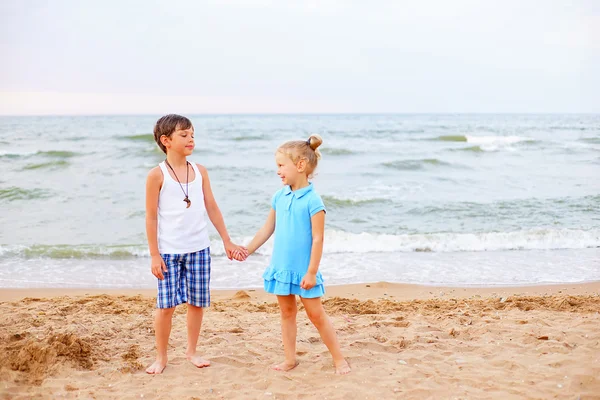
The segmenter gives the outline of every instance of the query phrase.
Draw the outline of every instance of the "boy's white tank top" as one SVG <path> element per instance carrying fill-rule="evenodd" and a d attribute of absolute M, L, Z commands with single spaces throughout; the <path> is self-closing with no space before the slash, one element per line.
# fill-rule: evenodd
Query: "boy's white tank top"
<path fill-rule="evenodd" d="M 197 252 L 210 246 L 207 225 L 206 210 L 202 185 L 202 177 L 195 163 L 190 162 L 195 174 L 195 179 L 187 184 L 188 197 L 192 205 L 186 209 L 187 204 L 184 200 L 185 196 L 179 183 L 172 178 L 164 161 L 158 164 L 163 174 L 163 183 L 159 194 L 158 211 L 158 245 L 160 254 L 181 254 Z M 186 191 L 185 179 L 181 184 Z"/>

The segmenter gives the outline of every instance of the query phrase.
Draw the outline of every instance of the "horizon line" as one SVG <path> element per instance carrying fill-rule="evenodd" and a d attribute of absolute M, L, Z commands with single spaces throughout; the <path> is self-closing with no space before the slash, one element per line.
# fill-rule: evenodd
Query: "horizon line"
<path fill-rule="evenodd" d="M 456 112 L 440 112 L 429 111 L 425 112 L 247 112 L 234 112 L 212 113 L 199 112 L 189 113 L 180 113 L 180 115 L 199 116 L 339 116 L 362 115 L 366 116 L 405 115 L 600 115 L 600 112 L 565 112 L 561 111 L 539 112 L 507 112 L 503 111 L 499 112 L 464 111 Z M 85 113 L 75 114 L 67 113 L 45 114 L 0 114 L 0 118 L 7 117 L 138 117 L 164 115 L 168 115 L 170 113 Z"/>

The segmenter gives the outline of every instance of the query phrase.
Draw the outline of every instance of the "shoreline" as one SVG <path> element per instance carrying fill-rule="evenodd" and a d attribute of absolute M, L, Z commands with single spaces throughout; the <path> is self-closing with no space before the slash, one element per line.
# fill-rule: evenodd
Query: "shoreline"
<path fill-rule="evenodd" d="M 488 297 L 504 297 L 514 295 L 541 296 L 567 294 L 572 295 L 589 295 L 600 294 L 600 280 L 591 282 L 547 284 L 516 286 L 435 286 L 383 282 L 352 284 L 332 285 L 325 287 L 326 291 L 324 299 L 335 297 L 355 298 L 363 300 L 377 300 L 384 299 L 400 301 L 437 299 L 466 298 L 475 296 Z M 39 298 L 49 298 L 67 296 L 71 297 L 92 296 L 99 295 L 156 297 L 156 289 L 150 289 L 142 288 L 138 289 L 76 288 L 0 288 L 0 302 L 15 301 L 28 297 Z M 233 297 L 238 292 L 242 291 L 248 293 L 251 298 L 261 301 L 275 301 L 275 296 L 266 292 L 261 288 L 245 288 L 241 289 L 217 289 L 211 290 L 211 298 L 216 301 L 222 301 Z"/>

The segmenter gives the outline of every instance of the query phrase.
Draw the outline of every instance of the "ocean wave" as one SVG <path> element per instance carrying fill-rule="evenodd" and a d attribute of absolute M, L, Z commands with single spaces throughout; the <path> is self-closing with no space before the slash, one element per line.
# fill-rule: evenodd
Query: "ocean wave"
<path fill-rule="evenodd" d="M 69 158 L 74 157 L 80 155 L 80 153 L 69 151 L 55 150 L 57 151 L 39 151 L 35 154 L 49 157 L 64 158 Z"/>
<path fill-rule="evenodd" d="M 421 159 L 417 160 L 401 160 L 381 163 L 384 167 L 400 170 L 420 170 L 429 167 L 455 166 L 457 165 L 436 159 Z"/>
<path fill-rule="evenodd" d="M 0 200 L 13 201 L 24 200 L 28 200 L 48 198 L 52 196 L 52 194 L 50 191 L 42 189 L 25 189 L 18 187 L 9 187 L 7 188 L 0 188 Z"/>
<path fill-rule="evenodd" d="M 435 216 L 441 218 L 454 218 L 458 216 L 469 218 L 489 217 L 500 219 L 511 217 L 521 221 L 525 218 L 532 217 L 536 214 L 545 216 L 549 212 L 568 218 L 570 213 L 574 212 L 578 214 L 596 211 L 600 205 L 600 195 L 588 195 L 579 197 L 574 196 L 551 198 L 531 198 L 507 200 L 492 202 L 448 202 L 431 205 L 418 204 L 406 210 L 407 214 L 417 217 L 426 216 Z"/>
<path fill-rule="evenodd" d="M 577 125 L 556 125 L 554 126 L 550 126 L 546 129 L 552 130 L 565 131 L 572 131 L 577 130 L 582 131 L 594 129 L 593 127 Z"/>
<path fill-rule="evenodd" d="M 137 135 L 116 136 L 119 139 L 132 141 L 149 142 L 155 142 L 154 135 L 152 134 L 135 134 Z"/>
<path fill-rule="evenodd" d="M 475 144 L 513 144 L 523 142 L 527 142 L 531 143 L 537 140 L 528 137 L 514 136 L 485 136 L 463 135 L 443 135 L 429 140 L 439 141 L 454 142 L 465 142 Z"/>
<path fill-rule="evenodd" d="M 4 257 L 40 258 L 61 259 L 96 259 L 100 258 L 115 259 L 120 259 L 138 257 L 148 257 L 149 254 L 146 245 L 80 245 L 36 245 L 28 246 L 14 245 L 12 246 L 0 246 L 0 254 Z"/>
<path fill-rule="evenodd" d="M 493 152 L 501 150 L 514 151 L 517 149 L 512 146 L 519 144 L 529 144 L 536 143 L 536 140 L 527 137 L 513 136 L 483 136 L 461 135 L 456 135 L 452 136 L 440 136 L 432 140 L 452 142 L 461 142 L 475 145 L 464 148 L 454 148 L 449 150 L 454 151 L 483 152 Z"/>
<path fill-rule="evenodd" d="M 583 153 L 591 151 L 596 152 L 598 148 L 597 144 L 600 144 L 600 141 L 596 143 L 588 141 L 578 141 L 557 143 L 558 147 L 553 150 L 559 153 L 562 152 L 566 153 L 571 154 Z"/>
<path fill-rule="evenodd" d="M 47 169 L 51 170 L 49 169 L 63 168 L 68 166 L 69 164 L 67 161 L 63 160 L 59 160 L 55 161 L 52 161 L 44 163 L 32 164 L 27 165 L 22 169 L 28 170 Z"/>
<path fill-rule="evenodd" d="M 36 151 L 30 152 L 0 151 L 0 158 L 13 158 L 28 157 L 36 154 L 38 152 Z"/>
<path fill-rule="evenodd" d="M 485 150 L 480 146 L 470 146 L 470 147 L 454 149 L 449 149 L 452 151 L 462 151 L 478 153 L 484 152 L 487 150 Z"/>
<path fill-rule="evenodd" d="M 369 129 L 360 131 L 361 136 L 369 137 L 378 136 L 387 136 L 391 134 L 392 135 L 403 132 L 401 129 L 397 128 L 381 128 L 377 129 Z"/>
<path fill-rule="evenodd" d="M 443 136 L 437 136 L 439 137 L 432 139 L 428 139 L 431 140 L 445 141 L 452 142 L 467 142 L 467 137 L 463 135 L 445 135 Z"/>
<path fill-rule="evenodd" d="M 349 155 L 356 154 L 356 152 L 348 149 L 340 148 L 333 148 L 325 147 L 327 148 L 319 149 L 321 153 L 328 155 L 334 156 Z"/>
<path fill-rule="evenodd" d="M 137 153 L 141 155 L 160 155 L 165 156 L 165 154 L 160 148 L 158 145 L 151 145 L 153 146 L 149 146 L 141 148 Z M 130 152 L 130 149 L 120 149 L 124 154 Z"/>
<path fill-rule="evenodd" d="M 359 253 L 380 252 L 413 252 L 417 251 L 438 252 L 492 251 L 513 250 L 529 250 L 574 249 L 600 247 L 600 230 L 542 229 L 523 230 L 525 231 L 503 232 L 471 233 L 441 233 L 394 235 L 365 233 L 355 234 L 342 231 L 328 231 L 325 238 L 326 242 L 325 252 L 330 253 L 355 252 Z"/>
<path fill-rule="evenodd" d="M 477 136 L 465 135 L 466 142 L 479 145 L 507 145 L 525 142 L 526 143 L 532 143 L 536 141 L 531 138 L 526 137 L 514 136 Z"/>
<path fill-rule="evenodd" d="M 386 185 L 379 182 L 373 182 L 373 184 L 356 187 L 349 187 L 343 190 L 325 193 L 322 196 L 327 206 L 351 207 L 372 204 L 391 203 L 398 199 L 402 199 L 409 195 L 422 190 L 422 186 L 400 182 L 393 185 Z"/>
<path fill-rule="evenodd" d="M 600 137 L 592 137 L 588 138 L 582 138 L 578 140 L 585 143 L 597 144 L 600 144 Z"/>
<path fill-rule="evenodd" d="M 367 233 L 359 234 L 336 230 L 326 230 L 325 234 L 324 253 L 394 253 L 417 252 L 471 252 L 494 251 L 579 249 L 600 247 L 600 230 L 596 229 L 588 230 L 564 229 L 532 229 L 522 231 L 504 232 L 458 233 L 403 234 L 399 235 Z M 272 240 L 269 240 L 257 253 L 264 255 L 272 255 Z M 249 243 L 252 237 L 244 238 L 240 243 Z"/>
<path fill-rule="evenodd" d="M 237 136 L 230 139 L 237 142 L 250 141 L 260 141 L 269 139 L 269 136 L 263 135 L 250 135 L 246 136 Z"/>
<path fill-rule="evenodd" d="M 0 157 L 11 158 L 19 158 L 24 157 L 39 156 L 55 158 L 69 158 L 74 157 L 81 154 L 79 153 L 70 151 L 58 150 L 53 150 L 51 151 L 30 151 L 26 152 L 4 151 L 0 151 Z"/>
<path fill-rule="evenodd" d="M 366 233 L 353 233 L 336 230 L 326 230 L 325 235 L 324 254 L 346 253 L 362 253 L 459 252 L 509 251 L 518 250 L 550 250 L 596 248 L 600 247 L 600 230 L 554 229 L 531 229 L 522 231 L 504 232 L 403 234 L 399 235 Z M 137 245 L 79 245 L 75 246 L 63 245 L 0 246 L 0 255 L 4 257 L 64 259 L 108 259 L 149 258 L 146 244 Z M 219 257 L 225 256 L 225 252 L 219 240 L 214 239 L 211 246 L 211 255 Z M 257 254 L 268 256 L 272 255 L 273 243 L 272 238 L 258 250 Z M 234 238 L 234 242 L 248 245 L 252 237 L 248 236 L 243 238 Z"/>
<path fill-rule="evenodd" d="M 323 195 L 322 198 L 324 202 L 327 207 L 349 207 L 388 202 L 390 200 L 386 198 L 377 197 L 367 198 L 345 198 L 334 196 L 327 195 Z"/>

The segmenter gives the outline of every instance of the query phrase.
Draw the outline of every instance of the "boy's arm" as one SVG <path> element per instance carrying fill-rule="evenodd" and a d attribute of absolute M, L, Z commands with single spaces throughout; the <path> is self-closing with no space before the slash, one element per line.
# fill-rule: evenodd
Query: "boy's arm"
<path fill-rule="evenodd" d="M 304 289 L 308 290 L 316 285 L 316 277 L 322 256 L 323 248 L 324 229 L 325 221 L 325 211 L 319 211 L 311 217 L 312 233 L 312 245 L 310 261 L 308 270 L 302 281 L 300 286 Z"/>
<path fill-rule="evenodd" d="M 258 231 L 248 246 L 247 247 L 249 255 L 253 253 L 259 248 L 271 237 L 275 229 L 275 220 L 276 212 L 272 207 L 265 223 L 262 228 Z"/>
<path fill-rule="evenodd" d="M 151 266 L 152 273 L 159 279 L 164 279 L 163 271 L 167 271 L 164 261 L 160 255 L 158 246 L 157 227 L 157 215 L 159 195 L 160 190 L 163 180 L 162 173 L 159 167 L 156 167 L 149 172 L 146 184 L 146 230 L 149 249 L 151 257 L 152 257 Z"/>
<path fill-rule="evenodd" d="M 234 251 L 240 249 L 239 247 L 232 243 L 231 239 L 227 231 L 223 217 L 221 212 L 214 197 L 211 187 L 207 169 L 203 166 L 199 164 L 196 164 L 202 176 L 202 184 L 205 206 L 209 218 L 222 239 L 228 258 L 232 260 L 232 255 Z"/>

